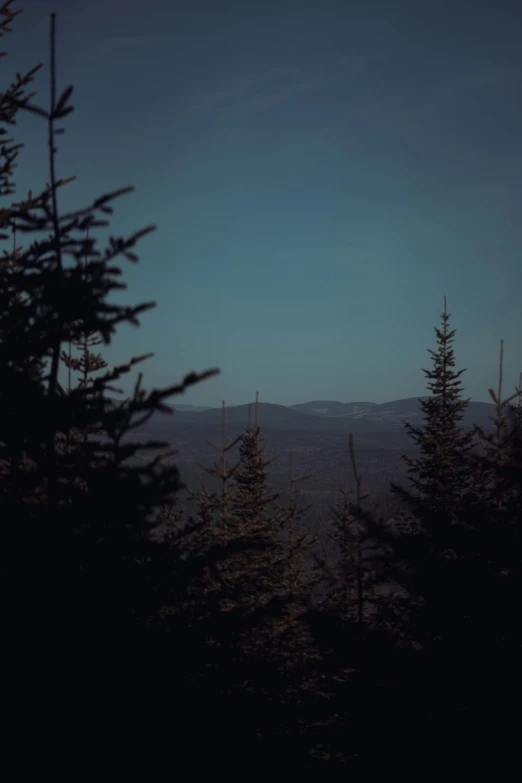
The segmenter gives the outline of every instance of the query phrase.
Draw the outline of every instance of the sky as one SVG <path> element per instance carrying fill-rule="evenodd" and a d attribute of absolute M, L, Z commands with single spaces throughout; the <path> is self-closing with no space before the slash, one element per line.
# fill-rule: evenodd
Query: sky
<path fill-rule="evenodd" d="M 462 378 L 466 397 L 489 402 L 488 388 L 497 386 L 500 339 L 504 338 L 504 389 L 512 394 L 522 368 L 522 11 L 520 0 L 338 0 L 249 0 L 152 0 L 147 4 L 133 0 L 15 0 L 14 7 L 24 9 L 1 44 L 3 84 L 41 62 L 32 103 L 49 106 L 49 14 L 56 11 L 58 92 L 72 83 L 74 112 L 64 120 L 65 134 L 58 138 L 57 175 L 78 177 L 58 193 L 62 211 L 85 207 L 102 194 L 130 184 L 136 191 L 115 201 L 110 227 L 95 234 L 101 251 L 109 234 L 126 236 L 153 223 L 158 229 L 138 243 L 138 265 L 120 260 L 128 290 L 111 298 L 126 305 L 154 300 L 158 307 L 142 315 L 140 328 L 124 325 L 102 356 L 112 365 L 153 350 L 154 357 L 141 365 L 147 390 L 176 384 L 186 373 L 219 366 L 221 373 L 171 402 L 215 406 L 244 404 L 254 399 L 286 405 L 315 399 L 382 402 L 426 394 L 425 374 L 446 295 L 458 369 L 467 368 Z M 45 120 L 27 113 L 19 119 L 15 139 L 24 143 L 16 170 L 17 198 L 42 189 L 49 178 Z M 133 388 L 136 372 L 122 385 L 126 394 Z"/>

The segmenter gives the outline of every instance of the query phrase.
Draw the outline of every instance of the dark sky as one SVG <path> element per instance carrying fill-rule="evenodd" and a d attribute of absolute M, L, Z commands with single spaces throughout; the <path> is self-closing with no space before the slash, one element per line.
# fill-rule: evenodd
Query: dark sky
<path fill-rule="evenodd" d="M 488 401 L 487 387 L 496 386 L 500 337 L 505 339 L 505 384 L 512 392 L 522 365 L 522 2 L 471 0 L 267 2 L 92 0 L 19 0 L 24 11 L 2 43 L 4 83 L 39 61 L 45 64 L 36 81 L 36 104 L 48 101 L 49 14 L 56 10 L 59 89 L 73 83 L 75 112 L 66 120 L 57 158 L 58 176 L 78 178 L 60 194 L 63 209 L 82 207 L 101 194 L 127 184 L 136 185 L 136 192 L 117 201 L 109 233 L 126 234 L 155 222 L 159 229 L 140 243 L 138 267 L 122 262 L 129 288 L 121 301 L 157 300 L 157 309 L 143 316 L 141 329 L 123 328 L 105 357 L 118 363 L 137 353 L 156 351 L 144 369 L 146 387 L 169 385 L 189 371 L 219 365 L 222 375 L 198 387 L 179 402 L 210 405 L 246 403 L 260 390 L 260 400 L 288 404 L 314 399 L 386 401 L 425 393 L 423 367 L 428 367 L 445 294 L 456 335 L 455 349 L 467 396 Z M 18 161 L 19 193 L 39 190 L 48 179 L 45 123 L 31 116 L 20 121 L 17 138 L 27 144 Z"/>

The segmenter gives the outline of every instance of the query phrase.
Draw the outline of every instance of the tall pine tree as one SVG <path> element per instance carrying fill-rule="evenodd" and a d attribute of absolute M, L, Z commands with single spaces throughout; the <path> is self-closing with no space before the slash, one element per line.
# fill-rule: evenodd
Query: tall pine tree
<path fill-rule="evenodd" d="M 429 350 L 433 360 L 433 369 L 424 370 L 432 396 L 421 401 L 421 408 L 425 418 L 425 427 L 414 427 L 407 422 L 405 426 L 419 451 L 417 458 L 403 454 L 413 491 L 391 483 L 392 489 L 400 494 L 407 506 L 406 511 L 399 515 L 399 523 L 393 528 L 380 530 L 383 543 L 393 542 L 394 555 L 381 577 L 405 588 L 407 598 L 397 603 L 397 608 L 404 613 L 404 635 L 424 649 L 440 646 L 445 637 L 455 643 L 463 626 L 465 595 L 469 585 L 461 585 L 462 571 L 458 566 L 470 546 L 471 527 L 464 522 L 464 510 L 476 504 L 476 480 L 469 463 L 475 446 L 475 433 L 473 429 L 465 430 L 460 426 L 468 401 L 462 398 L 460 377 L 465 370 L 455 371 L 455 359 L 452 345 L 455 331 L 450 329 L 445 297 L 441 329 L 435 329 L 438 346 L 437 351 Z"/>
<path fill-rule="evenodd" d="M 428 349 L 433 361 L 432 369 L 422 369 L 428 380 L 427 387 L 432 396 L 421 399 L 420 406 L 425 422 L 423 427 L 415 427 L 406 421 L 405 426 L 413 442 L 419 448 L 419 455 L 415 457 L 404 454 L 403 458 L 407 466 L 412 491 L 392 483 L 392 488 L 404 498 L 417 517 L 436 517 L 440 523 L 444 520 L 448 523 L 458 516 L 458 508 L 461 501 L 471 489 L 472 479 L 468 465 L 467 456 L 474 446 L 474 433 L 471 429 L 463 430 L 461 424 L 469 399 L 463 399 L 460 377 L 465 370 L 455 371 L 455 360 L 453 341 L 456 330 L 449 330 L 449 315 L 446 309 L 446 297 L 444 297 L 444 309 L 441 328 L 435 328 L 438 347 L 436 351 Z"/>
<path fill-rule="evenodd" d="M 423 406 L 428 420 L 424 430 L 408 427 L 420 449 L 420 458 L 408 460 L 416 494 L 400 491 L 413 510 L 412 524 L 380 531 L 389 559 L 382 577 L 400 584 L 406 596 L 394 604 L 400 616 L 401 638 L 408 640 L 415 655 L 408 657 L 409 697 L 403 699 L 405 721 L 412 714 L 416 718 L 404 726 L 419 748 L 450 747 L 454 737 L 457 745 L 450 753 L 466 754 L 474 751 L 476 740 L 491 742 L 497 725 L 514 707 L 506 709 L 518 672 L 521 644 L 519 600 L 520 588 L 520 549 L 518 542 L 521 515 L 517 507 L 521 472 L 516 467 L 516 441 L 507 434 L 501 390 L 493 397 L 498 410 L 493 434 L 486 435 L 477 428 L 463 433 L 457 425 L 466 403 L 459 399 L 458 374 L 453 371 L 454 357 L 448 342 L 454 334 L 446 328 L 448 318 L 445 308 L 442 329 L 436 331 L 440 350 L 433 352 L 434 370 L 428 374 L 434 397 Z M 473 447 L 472 439 L 478 435 L 486 444 L 483 455 Z M 430 731 L 417 731 L 427 720 Z"/>

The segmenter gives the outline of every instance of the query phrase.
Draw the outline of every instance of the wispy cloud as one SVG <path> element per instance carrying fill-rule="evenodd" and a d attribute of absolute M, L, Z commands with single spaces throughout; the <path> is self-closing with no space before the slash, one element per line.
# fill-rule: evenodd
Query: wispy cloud
<path fill-rule="evenodd" d="M 201 114 L 211 111 L 226 112 L 230 111 L 235 113 L 239 110 L 244 111 L 284 100 L 300 93 L 318 88 L 322 81 L 318 79 L 307 79 L 299 78 L 300 70 L 292 68 L 272 68 L 265 71 L 240 77 L 203 96 L 196 102 L 185 109 L 185 114 Z"/>
<path fill-rule="evenodd" d="M 283 102 L 303 93 L 314 91 L 322 86 L 322 81 L 319 79 L 309 79 L 311 80 L 295 83 L 272 91 L 244 98 L 228 108 L 232 111 L 242 112 L 267 106 L 277 103 Z"/>

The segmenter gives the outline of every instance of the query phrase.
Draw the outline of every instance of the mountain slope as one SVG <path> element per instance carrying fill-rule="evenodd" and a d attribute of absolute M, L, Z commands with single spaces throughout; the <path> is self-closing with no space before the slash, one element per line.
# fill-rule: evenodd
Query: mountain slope
<path fill-rule="evenodd" d="M 174 410 L 181 411 L 187 411 L 200 412 L 211 409 L 213 408 L 210 406 L 197 406 L 185 404 L 176 403 L 171 404 Z"/>
<path fill-rule="evenodd" d="M 368 410 L 372 408 L 377 407 L 377 403 L 367 402 L 356 402 L 344 403 L 336 401 L 312 401 L 304 403 L 291 405 L 290 408 L 306 414 L 326 417 L 350 414 L 363 410 Z"/>
<path fill-rule="evenodd" d="M 317 433 L 317 437 L 331 433 L 351 433 L 375 444 L 395 441 L 398 448 L 409 439 L 404 426 L 405 420 L 417 427 L 424 424 L 419 398 L 406 398 L 381 404 L 371 403 L 344 403 L 333 401 L 316 401 L 288 407 L 271 403 L 259 403 L 260 423 L 263 429 L 275 432 L 300 432 Z M 216 438 L 221 427 L 222 413 L 221 408 L 210 408 L 198 410 L 197 406 L 180 406 L 170 415 L 157 414 L 144 426 L 142 431 L 153 437 L 175 438 L 181 430 L 193 429 L 201 431 L 201 437 Z M 251 404 L 225 408 L 225 424 L 228 437 L 236 437 L 248 423 L 250 406 L 251 423 L 254 423 L 255 406 Z M 490 418 L 494 413 L 494 407 L 492 403 L 470 402 L 463 418 L 463 426 L 470 427 L 475 424 L 485 427 L 492 425 Z"/>
<path fill-rule="evenodd" d="M 415 397 L 396 400 L 379 404 L 368 402 L 343 403 L 336 401 L 314 401 L 290 406 L 291 409 L 297 409 L 310 416 L 321 418 L 346 418 L 352 420 L 396 423 L 394 424 L 400 427 L 405 420 L 416 426 L 422 426 L 423 419 L 420 401 L 428 398 L 424 396 L 419 398 Z M 474 424 L 488 427 L 491 423 L 490 417 L 494 415 L 494 404 L 470 401 L 463 417 L 462 424 L 470 428 Z"/>

